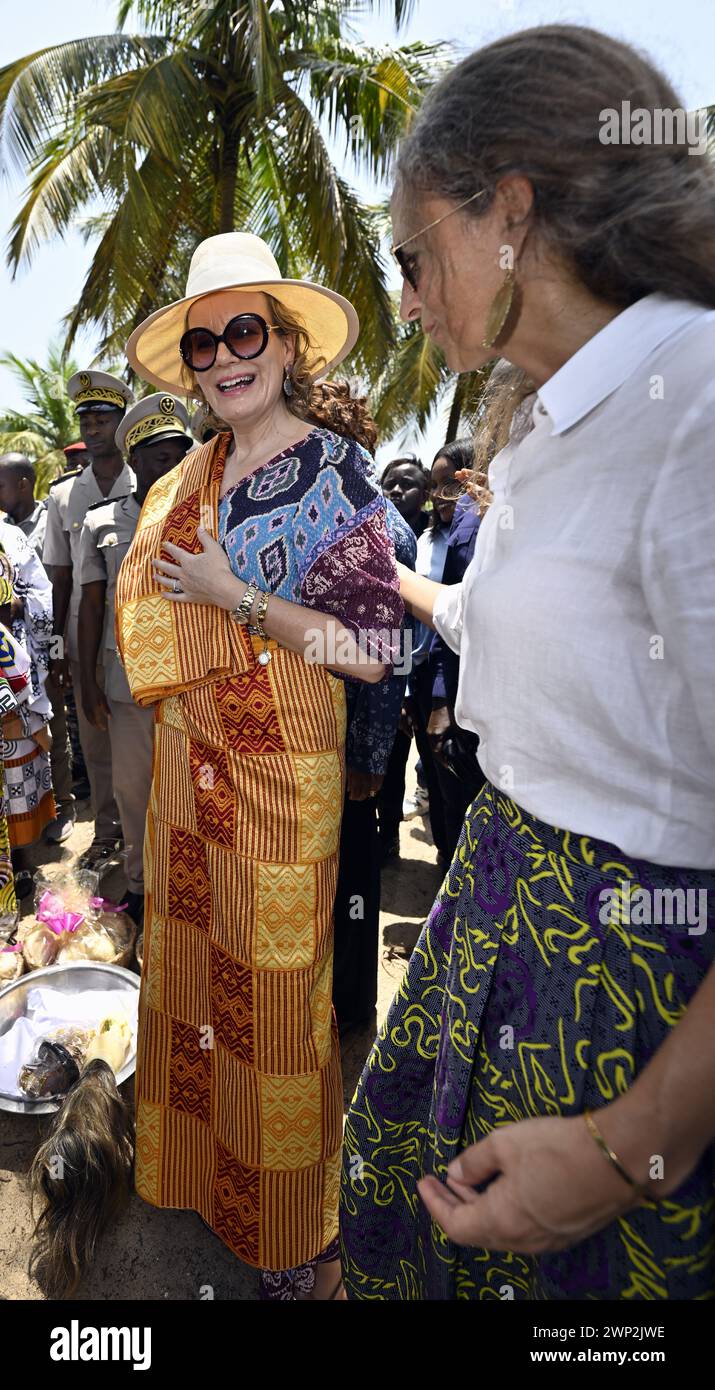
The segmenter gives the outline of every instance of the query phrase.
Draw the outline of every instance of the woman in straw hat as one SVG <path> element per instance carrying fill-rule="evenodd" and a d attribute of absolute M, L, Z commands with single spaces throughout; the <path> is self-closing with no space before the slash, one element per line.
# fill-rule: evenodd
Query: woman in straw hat
<path fill-rule="evenodd" d="M 509 437 L 489 465 L 490 502 L 463 583 L 444 587 L 405 571 L 402 596 L 461 656 L 456 718 L 480 738 L 478 758 L 487 781 L 467 813 L 455 857 L 356 1092 L 346 1124 L 342 1224 L 346 1292 L 361 1299 L 698 1299 L 712 1297 L 715 1201 L 714 1029 L 715 779 L 715 571 L 712 564 L 715 310 L 715 170 L 703 151 L 682 142 L 613 141 L 613 122 L 627 93 L 640 117 L 678 111 L 677 94 L 639 53 L 589 28 L 549 26 L 516 33 L 470 55 L 432 88 L 399 154 L 392 223 L 404 277 L 401 312 L 436 339 L 453 371 L 475 370 L 501 354 L 523 379 L 501 378 L 493 418 L 504 421 L 523 397 Z"/>
<path fill-rule="evenodd" d="M 305 1266 L 318 1259 L 314 1297 L 340 1296 L 336 1238 L 342 1090 L 337 1035 L 331 1014 L 332 920 L 342 799 L 345 696 L 340 674 L 374 682 L 384 677 L 395 655 L 403 612 L 382 496 L 361 438 L 375 441 L 361 405 L 346 392 L 314 384 L 349 353 L 359 332 L 356 311 L 342 296 L 310 282 L 283 280 L 268 247 L 254 235 L 232 233 L 209 238 L 194 252 L 185 299 L 155 313 L 131 335 L 127 356 L 141 377 L 168 391 L 197 395 L 224 427 L 150 491 L 118 582 L 116 627 L 133 697 L 156 708 L 155 761 L 146 839 L 146 921 L 137 1070 L 137 1191 L 155 1206 L 194 1208 L 240 1259 L 262 1270 L 262 1296 L 287 1298 L 306 1283 Z"/>

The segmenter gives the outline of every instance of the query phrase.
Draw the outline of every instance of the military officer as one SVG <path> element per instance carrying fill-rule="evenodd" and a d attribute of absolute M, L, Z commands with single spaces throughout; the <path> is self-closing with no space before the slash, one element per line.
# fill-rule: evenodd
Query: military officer
<path fill-rule="evenodd" d="M 86 445 L 80 440 L 63 447 L 63 452 L 65 456 L 65 463 L 63 467 L 64 474 L 77 468 L 83 469 L 90 463 L 90 457 Z"/>
<path fill-rule="evenodd" d="M 81 438 L 91 458 L 91 465 L 66 474 L 50 487 L 43 558 L 53 583 L 54 634 L 64 642 L 49 669 L 57 684 L 64 689 L 71 683 L 75 693 L 80 739 L 90 784 L 95 825 L 93 843 L 79 861 L 82 867 L 98 868 L 112 855 L 119 833 L 118 812 L 113 793 L 111 751 L 108 733 L 86 720 L 80 699 L 81 679 L 77 629 L 81 591 L 79 554 L 82 525 L 88 508 L 95 502 L 125 496 L 133 490 L 136 480 L 115 443 L 115 434 L 128 405 L 132 405 L 135 397 L 123 381 L 105 372 L 89 370 L 76 373 L 68 380 L 68 393 L 75 406 Z M 101 685 L 104 675 L 100 665 L 94 676 Z"/>
<path fill-rule="evenodd" d="M 172 395 L 159 392 L 144 399 L 128 411 L 115 433 L 118 450 L 127 449 L 136 478 L 136 491 L 120 500 L 107 500 L 90 507 L 83 523 L 80 556 L 82 594 L 79 618 L 79 635 L 84 717 L 100 732 L 108 729 L 111 742 L 114 787 L 124 837 L 129 911 L 140 925 L 143 912 L 143 842 L 151 781 L 154 711 L 135 705 L 116 648 L 114 617 L 115 588 L 120 565 L 133 539 L 142 505 L 153 482 L 175 467 L 194 444 L 186 409 Z M 104 687 L 93 676 L 99 661 L 104 667 Z"/>

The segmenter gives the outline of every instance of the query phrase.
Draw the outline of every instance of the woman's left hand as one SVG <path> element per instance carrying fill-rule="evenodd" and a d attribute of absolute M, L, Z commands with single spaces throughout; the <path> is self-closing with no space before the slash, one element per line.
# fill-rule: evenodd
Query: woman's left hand
<path fill-rule="evenodd" d="M 488 1137 L 464 1150 L 447 1168 L 447 1187 L 431 1175 L 418 1182 L 419 1193 L 433 1218 L 455 1244 L 528 1254 L 559 1250 L 575 1245 L 639 1203 L 640 1194 L 620 1176 L 597 1147 L 582 1117 L 528 1119 L 495 1129 Z M 480 1194 L 473 1185 L 486 1183 L 490 1185 Z M 596 1113 L 596 1119 L 608 1113 L 608 1107 Z"/>
<path fill-rule="evenodd" d="M 347 766 L 347 793 L 350 800 L 362 801 L 376 797 L 382 786 L 384 776 L 370 773 Z"/>
<path fill-rule="evenodd" d="M 153 561 L 154 577 L 164 590 L 166 597 L 176 602 L 188 602 L 232 609 L 239 604 L 246 586 L 233 574 L 225 551 L 204 528 L 198 527 L 197 536 L 203 551 L 194 554 L 166 541 L 162 545 L 162 550 L 168 552 L 172 560 L 157 559 Z"/>

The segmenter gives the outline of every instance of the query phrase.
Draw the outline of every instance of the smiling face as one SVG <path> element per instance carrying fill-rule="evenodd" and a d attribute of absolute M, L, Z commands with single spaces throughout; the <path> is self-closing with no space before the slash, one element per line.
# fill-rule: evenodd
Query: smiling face
<path fill-rule="evenodd" d="M 393 243 L 398 245 L 418 232 L 403 248 L 403 255 L 408 258 L 408 268 L 418 281 L 416 292 L 404 279 L 400 309 L 405 320 L 421 319 L 423 330 L 442 350 L 450 370 L 462 372 L 475 370 L 503 354 L 493 348 L 485 349 L 482 345 L 491 304 L 504 279 L 505 272 L 500 263 L 500 252 L 505 244 L 511 244 L 504 200 L 498 193 L 488 211 L 477 218 L 467 210 L 453 213 L 454 203 L 439 196 L 411 195 L 399 184 L 392 198 Z M 421 230 L 440 217 L 445 219 L 428 230 Z"/>
<path fill-rule="evenodd" d="M 280 409 L 284 399 L 282 390 L 285 370 L 293 361 L 294 347 L 291 338 L 272 330 L 265 350 L 257 357 L 243 361 L 232 354 L 224 342 L 219 343 L 215 362 L 208 370 L 196 373 L 195 379 L 212 411 L 230 427 L 253 425 Z M 269 326 L 274 321 L 265 293 L 229 290 L 207 296 L 189 307 L 187 328 L 205 327 L 218 335 L 222 334 L 229 321 L 239 314 L 258 313 Z"/>
<path fill-rule="evenodd" d="M 455 474 L 455 464 L 449 459 L 440 455 L 435 460 L 432 466 L 430 476 L 432 499 L 432 504 L 442 526 L 448 528 L 453 520 L 457 497 L 445 499 L 443 493 L 445 489 L 449 490 L 449 485 L 454 486 Z"/>

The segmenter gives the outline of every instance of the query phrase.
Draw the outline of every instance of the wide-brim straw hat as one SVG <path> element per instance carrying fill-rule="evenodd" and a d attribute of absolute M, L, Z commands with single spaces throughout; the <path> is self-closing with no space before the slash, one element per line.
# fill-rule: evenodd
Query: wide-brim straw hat
<path fill-rule="evenodd" d="M 359 332 L 359 319 L 353 305 L 337 292 L 309 281 L 284 279 L 269 247 L 262 239 L 249 233 L 231 232 L 210 237 L 199 244 L 192 257 L 184 298 L 154 312 L 135 329 L 126 346 L 127 359 L 140 377 L 164 390 L 186 396 L 196 394 L 179 352 L 179 342 L 187 326 L 187 315 L 191 304 L 210 294 L 233 289 L 269 293 L 301 322 L 309 338 L 307 368 L 315 378 L 325 376 L 347 356 L 354 346 Z"/>

